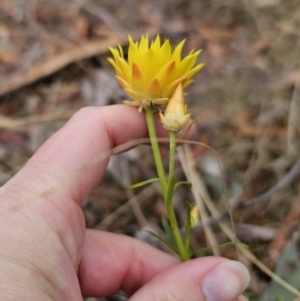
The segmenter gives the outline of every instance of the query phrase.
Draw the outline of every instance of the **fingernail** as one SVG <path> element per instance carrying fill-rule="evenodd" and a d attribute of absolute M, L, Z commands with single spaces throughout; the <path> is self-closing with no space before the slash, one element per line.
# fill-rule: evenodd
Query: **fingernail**
<path fill-rule="evenodd" d="M 206 301 L 232 301 L 240 295 L 245 289 L 248 285 L 250 280 L 250 276 L 248 271 L 245 266 L 241 263 L 237 261 L 232 261 L 228 260 L 218 265 L 207 274 L 204 278 L 202 282 L 202 289 L 206 298 Z"/>

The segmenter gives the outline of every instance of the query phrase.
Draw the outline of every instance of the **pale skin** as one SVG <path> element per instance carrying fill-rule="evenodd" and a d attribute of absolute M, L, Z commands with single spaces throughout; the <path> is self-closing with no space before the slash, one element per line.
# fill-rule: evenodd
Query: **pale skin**
<path fill-rule="evenodd" d="M 223 294 L 217 292 L 219 301 L 246 300 L 241 294 L 247 284 L 242 272 L 227 265 L 228 259 L 213 257 L 198 259 L 185 263 L 179 263 L 178 259 L 155 249 L 147 244 L 126 236 L 86 229 L 83 215 L 80 206 L 90 192 L 99 182 L 105 171 L 109 158 L 105 159 L 91 167 L 79 177 L 75 176 L 80 168 L 105 151 L 131 140 L 146 137 L 147 133 L 145 118 L 136 108 L 120 105 L 108 107 L 83 109 L 73 116 L 70 121 L 44 144 L 18 173 L 0 189 L 0 300 L 11 301 L 19 300 L 28 301 L 36 300 L 51 301 L 65 300 L 76 301 L 82 300 L 82 296 L 110 296 L 122 290 L 131 295 L 130 301 L 213 301 L 210 293 L 212 287 L 221 288 L 223 274 L 228 278 L 232 276 L 235 282 L 222 290 Z M 163 137 L 168 136 L 161 125 L 157 122 L 158 136 Z M 215 279 L 219 281 L 216 286 L 212 283 Z"/>

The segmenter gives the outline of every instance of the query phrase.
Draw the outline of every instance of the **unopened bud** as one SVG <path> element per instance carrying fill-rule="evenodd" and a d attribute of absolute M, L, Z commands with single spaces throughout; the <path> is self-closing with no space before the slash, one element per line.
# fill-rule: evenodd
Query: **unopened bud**
<path fill-rule="evenodd" d="M 196 204 L 192 209 L 190 213 L 190 220 L 192 228 L 194 228 L 200 220 L 200 213 L 199 208 Z"/>
<path fill-rule="evenodd" d="M 172 131 L 176 132 L 180 130 L 188 121 L 190 118 L 190 114 L 186 114 L 187 112 L 187 107 L 184 99 L 182 87 L 181 82 L 176 89 L 173 95 L 170 99 L 164 114 L 160 113 L 160 118 L 163 125 L 168 131 Z"/>

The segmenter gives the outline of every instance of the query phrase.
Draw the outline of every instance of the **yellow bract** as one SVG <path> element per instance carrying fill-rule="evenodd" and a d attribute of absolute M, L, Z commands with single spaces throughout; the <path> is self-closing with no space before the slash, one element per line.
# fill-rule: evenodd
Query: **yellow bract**
<path fill-rule="evenodd" d="M 200 211 L 198 206 L 196 204 L 192 209 L 190 215 L 191 222 L 192 228 L 197 225 L 197 224 L 200 220 Z"/>
<path fill-rule="evenodd" d="M 181 53 L 185 40 L 182 41 L 179 45 L 172 49 L 169 40 L 165 40 L 165 42 L 161 43 L 159 35 L 149 44 L 148 36 L 142 36 L 140 42 L 135 42 L 129 36 L 128 61 L 126 61 L 121 47 L 115 48 L 110 48 L 113 58 L 108 59 L 115 69 L 117 78 L 126 93 L 131 97 L 131 101 L 125 101 L 126 104 L 145 108 L 145 109 L 153 105 L 158 106 L 166 105 L 177 87 L 181 82 L 183 90 L 193 82 L 192 78 L 203 66 L 203 64 L 194 65 L 201 51 L 191 51 L 185 58 L 181 59 Z"/>
<path fill-rule="evenodd" d="M 172 131 L 176 132 L 180 130 L 188 121 L 190 118 L 190 114 L 187 114 L 187 107 L 184 99 L 182 87 L 181 82 L 176 89 L 168 104 L 164 115 L 160 112 L 160 118 L 163 125 L 168 131 Z"/>

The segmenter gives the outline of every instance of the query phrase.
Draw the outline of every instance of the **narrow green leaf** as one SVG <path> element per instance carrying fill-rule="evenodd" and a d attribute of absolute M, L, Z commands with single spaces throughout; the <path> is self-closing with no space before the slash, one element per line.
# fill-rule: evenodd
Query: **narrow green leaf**
<path fill-rule="evenodd" d="M 134 189 L 138 187 L 139 187 L 152 183 L 156 181 L 159 181 L 159 178 L 154 178 L 141 182 L 131 185 L 126 188 L 128 190 Z"/>
<path fill-rule="evenodd" d="M 154 232 L 147 230 L 145 230 L 146 232 L 155 237 L 165 244 L 166 245 L 172 250 L 176 253 L 177 253 L 177 252 L 173 245 L 159 235 Z"/>
<path fill-rule="evenodd" d="M 166 198 L 167 202 L 166 202 L 167 204 L 172 205 L 172 198 L 175 185 L 175 180 L 174 176 L 172 176 L 168 183 L 167 196 Z"/>
<path fill-rule="evenodd" d="M 185 246 L 186 250 L 189 250 L 190 236 L 192 228 L 191 219 L 191 210 L 192 208 L 190 204 L 188 202 L 187 205 L 187 209 L 185 225 L 186 234 L 185 237 Z"/>
<path fill-rule="evenodd" d="M 175 179 L 173 175 L 169 180 L 168 183 L 166 198 L 166 203 L 167 211 L 169 218 L 170 218 L 173 213 L 173 205 L 172 200 L 175 183 Z"/>
<path fill-rule="evenodd" d="M 190 186 L 191 188 L 192 184 L 192 183 L 188 181 L 180 181 L 176 183 L 174 187 L 175 190 L 178 186 L 183 185 L 185 184 Z"/>
<path fill-rule="evenodd" d="M 170 239 L 173 246 L 176 246 L 176 244 L 175 238 L 172 230 L 171 229 L 171 228 L 168 222 L 165 218 L 162 218 L 162 225 L 165 231 Z M 174 247 L 176 248 L 178 247 Z"/>
<path fill-rule="evenodd" d="M 203 248 L 197 250 L 192 253 L 193 254 L 200 253 L 198 252 L 203 252 L 217 248 L 220 248 L 231 245 L 240 245 L 247 248 L 249 247 L 245 244 L 241 242 L 237 241 L 231 241 L 233 242 L 228 242 L 223 244 L 211 247 Z"/>

